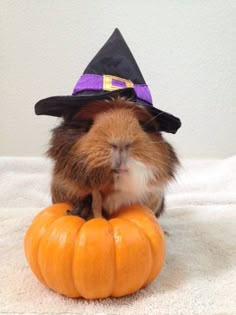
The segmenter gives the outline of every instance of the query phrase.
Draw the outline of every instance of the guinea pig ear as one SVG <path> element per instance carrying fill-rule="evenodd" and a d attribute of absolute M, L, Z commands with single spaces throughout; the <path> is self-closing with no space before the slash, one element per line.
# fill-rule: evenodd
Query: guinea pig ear
<path fill-rule="evenodd" d="M 72 120 L 74 116 L 77 112 L 76 110 L 71 110 L 63 112 L 61 116 L 65 122 L 71 121 Z"/>

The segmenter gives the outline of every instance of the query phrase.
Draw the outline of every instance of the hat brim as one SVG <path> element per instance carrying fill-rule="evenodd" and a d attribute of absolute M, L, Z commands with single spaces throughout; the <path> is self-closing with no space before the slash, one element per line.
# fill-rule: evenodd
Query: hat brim
<path fill-rule="evenodd" d="M 63 96 L 55 96 L 46 98 L 39 101 L 35 104 L 35 111 L 36 115 L 47 115 L 59 117 L 63 116 L 63 114 L 70 110 L 80 108 L 92 101 L 106 99 L 114 97 L 118 95 L 122 97 L 126 97 L 132 99 L 136 96 L 133 88 L 127 88 L 125 89 L 108 92 L 104 91 L 85 91 L 75 95 Z"/>
<path fill-rule="evenodd" d="M 177 117 L 167 112 L 163 111 L 160 110 L 154 107 L 148 106 L 146 106 L 147 110 L 152 114 L 154 118 L 157 122 L 159 126 L 159 130 L 162 131 L 169 133 L 175 134 L 181 126 L 181 120 Z"/>
<path fill-rule="evenodd" d="M 80 93 L 76 95 L 62 96 L 55 96 L 46 98 L 39 101 L 35 104 L 35 111 L 36 115 L 46 115 L 58 117 L 62 117 L 64 113 L 75 109 L 79 110 L 87 104 L 92 101 L 107 99 L 115 97 L 118 95 L 121 97 L 127 97 L 133 101 L 137 101 L 139 104 L 144 105 L 147 110 L 154 116 L 157 121 L 161 131 L 172 133 L 176 133 L 180 127 L 181 123 L 180 119 L 171 114 L 160 110 L 140 100 L 136 100 L 136 95 L 133 88 L 127 88 L 121 90 L 109 92 L 103 91 L 87 91 Z"/>

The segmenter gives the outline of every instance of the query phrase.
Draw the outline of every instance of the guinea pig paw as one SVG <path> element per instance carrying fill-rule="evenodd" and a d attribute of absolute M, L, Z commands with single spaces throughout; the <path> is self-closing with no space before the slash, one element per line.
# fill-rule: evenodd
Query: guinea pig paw
<path fill-rule="evenodd" d="M 66 211 L 67 215 L 80 215 L 81 209 L 77 207 L 74 208 L 70 210 L 69 209 Z"/>
<path fill-rule="evenodd" d="M 80 217 L 84 219 L 84 220 L 88 220 L 92 218 L 92 213 L 90 209 L 88 208 L 83 208 L 80 213 Z"/>
<path fill-rule="evenodd" d="M 77 206 L 70 210 L 67 210 L 67 215 L 73 215 L 78 216 L 85 220 L 88 220 L 91 216 L 91 211 L 90 209 L 86 207 L 82 208 Z"/>

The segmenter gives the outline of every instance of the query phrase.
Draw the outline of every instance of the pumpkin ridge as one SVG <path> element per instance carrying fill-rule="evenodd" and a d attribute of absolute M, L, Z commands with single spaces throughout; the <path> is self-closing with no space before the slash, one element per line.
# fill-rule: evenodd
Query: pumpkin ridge
<path fill-rule="evenodd" d="M 60 217 L 58 213 L 53 210 L 52 206 L 49 207 L 40 211 L 33 219 L 30 225 L 29 225 L 24 237 L 24 249 L 27 261 L 31 267 L 32 257 L 33 257 L 34 264 L 36 265 L 37 272 L 35 271 L 37 277 L 39 281 L 46 285 L 46 284 L 45 280 L 42 274 L 41 268 L 40 268 L 38 256 L 40 243 L 43 237 L 44 233 L 38 238 L 38 243 L 35 250 L 35 255 L 32 255 L 31 248 L 29 249 L 27 244 L 29 236 L 28 235 L 30 230 L 35 243 L 35 237 L 37 240 L 37 235 L 41 234 L 39 232 L 42 227 L 43 226 L 39 225 L 38 220 L 39 220 L 43 221 L 44 217 L 48 221 L 46 225 L 44 225 L 45 230 L 46 229 L 54 222 L 55 218 Z M 38 276 L 37 274 L 38 271 Z"/>
<path fill-rule="evenodd" d="M 71 269 L 72 279 L 73 285 L 79 296 L 81 296 L 81 293 L 79 292 L 75 283 L 74 276 L 74 263 L 75 249 L 76 241 L 79 236 L 79 233 L 83 225 L 82 223 L 82 225 L 78 227 L 78 229 L 75 234 L 73 246 L 73 256 L 71 262 Z"/>
<path fill-rule="evenodd" d="M 113 241 L 114 251 L 115 252 L 114 257 L 114 262 L 113 262 L 115 267 L 114 270 L 113 278 L 114 280 L 112 289 L 110 293 L 110 296 L 112 296 L 116 283 L 117 275 L 117 257 L 116 246 L 114 232 L 113 226 L 110 222 L 110 220 L 107 221 L 112 230 Z"/>
<path fill-rule="evenodd" d="M 137 223 L 133 221 L 128 218 L 123 218 L 122 216 L 122 220 L 127 221 L 133 225 L 133 226 L 137 227 L 137 229 L 143 233 L 148 242 L 151 254 L 151 264 L 150 271 L 142 286 L 143 287 L 146 283 L 150 276 L 152 272 L 153 266 L 153 255 L 154 255 L 151 243 L 150 244 L 150 240 L 148 236 L 145 231 L 146 230 L 142 228 L 137 224 L 135 224 Z"/>
<path fill-rule="evenodd" d="M 42 239 L 44 235 L 43 234 L 40 238 L 39 243 L 38 241 L 37 252 L 37 264 L 39 268 L 40 274 L 45 284 L 47 284 L 47 281 L 46 281 L 44 276 L 43 275 L 40 264 L 39 263 L 39 250 Z M 46 230 L 53 222 L 53 221 L 51 222 L 47 225 Z"/>
<path fill-rule="evenodd" d="M 147 232 L 145 228 L 143 229 L 142 229 L 148 240 L 151 247 L 152 257 L 152 261 L 153 259 L 153 257 L 157 255 L 156 254 L 152 244 L 152 241 Z M 153 281 L 155 277 L 150 279 L 151 276 L 153 271 L 154 266 L 153 264 L 149 275 L 149 276 L 144 284 L 144 286 L 148 285 L 149 283 Z M 165 246 L 165 242 L 164 235 L 162 231 L 161 227 L 158 221 L 156 220 L 156 223 L 155 223 L 157 226 L 160 234 L 162 238 L 164 243 L 164 248 Z M 126 218 L 122 216 L 123 221 L 124 220 L 127 220 L 131 222 L 137 226 L 139 225 L 137 224 L 135 218 L 133 220 L 132 216 L 131 218 L 128 217 Z M 150 220 L 150 216 L 147 217 L 147 218 L 150 223 L 154 223 Z M 150 209 L 150 213 L 151 215 L 151 211 Z M 156 274 L 159 274 L 160 270 L 159 272 Z M 157 219 L 155 217 L 153 218 Z M 139 226 L 140 228 L 141 230 L 141 227 Z"/>
<path fill-rule="evenodd" d="M 37 253 L 37 260 L 40 272 L 41 275 L 44 282 L 45 284 L 46 282 L 47 286 L 48 286 L 46 279 L 45 278 L 43 275 L 40 264 L 39 263 L 39 251 L 40 245 L 45 234 L 48 228 L 53 224 L 59 219 L 63 217 L 64 216 L 59 216 L 61 217 L 58 217 L 53 221 L 48 224 L 47 225 L 45 231 L 45 232 L 41 237 L 38 244 Z M 56 216 L 56 214 L 51 214 L 54 215 Z"/>
<path fill-rule="evenodd" d="M 116 218 L 114 215 L 111 221 L 115 223 L 114 224 L 113 228 L 116 229 L 117 225 L 115 220 L 119 220 L 121 222 L 121 226 L 126 223 L 126 227 L 128 230 L 128 226 L 132 227 L 136 232 L 135 234 L 140 235 L 137 237 L 142 237 L 145 245 L 145 247 L 140 247 L 141 250 L 144 249 L 147 255 L 141 257 L 146 257 L 145 262 L 146 266 L 149 261 L 149 265 L 148 270 L 146 267 L 145 274 L 145 279 L 142 275 L 142 281 L 140 278 L 139 284 L 135 283 L 135 290 L 132 284 L 132 289 L 130 288 L 127 292 L 127 288 L 125 289 L 125 293 L 121 291 L 120 287 L 117 287 L 117 282 L 116 280 L 115 285 L 116 292 L 115 292 L 114 288 L 111 296 L 114 297 L 120 297 L 126 295 L 131 294 L 142 288 L 145 284 L 152 269 L 152 257 L 151 259 L 152 253 L 149 241 L 147 241 L 147 237 L 146 236 L 142 231 L 142 229 L 132 222 L 126 219 L 117 216 Z M 116 251 L 116 257 L 118 257 L 118 261 L 121 258 L 117 256 L 117 245 L 117 243 L 115 247 Z M 116 268 L 119 267 L 116 260 Z M 137 276 L 140 277 L 140 273 L 138 273 Z M 137 243 L 134 242 L 134 247 Z M 143 274 L 144 271 L 139 271 Z M 138 265 L 141 266 L 139 263 L 138 261 Z M 127 233 L 126 231 L 124 235 Z M 128 263 L 129 265 L 129 261 L 127 261 Z M 118 268 L 118 272 L 120 272 L 119 270 Z M 115 235 L 114 238 L 115 240 Z"/>

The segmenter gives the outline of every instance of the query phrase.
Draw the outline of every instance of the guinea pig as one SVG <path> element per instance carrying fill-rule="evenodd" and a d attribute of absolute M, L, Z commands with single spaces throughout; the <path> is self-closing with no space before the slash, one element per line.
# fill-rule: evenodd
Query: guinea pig
<path fill-rule="evenodd" d="M 179 160 L 172 146 L 164 140 L 162 133 L 159 131 L 158 118 L 152 116 L 144 106 L 135 104 L 125 98 L 117 98 L 113 99 L 91 102 L 79 110 L 64 113 L 62 123 L 52 130 L 52 136 L 47 154 L 54 162 L 51 186 L 52 203 L 68 202 L 74 206 L 69 213 L 79 215 L 85 218 L 102 216 L 109 217 L 121 207 L 137 203 L 142 203 L 151 209 L 158 216 L 164 211 L 164 192 L 169 181 L 175 177 L 176 168 L 179 164 Z"/>

